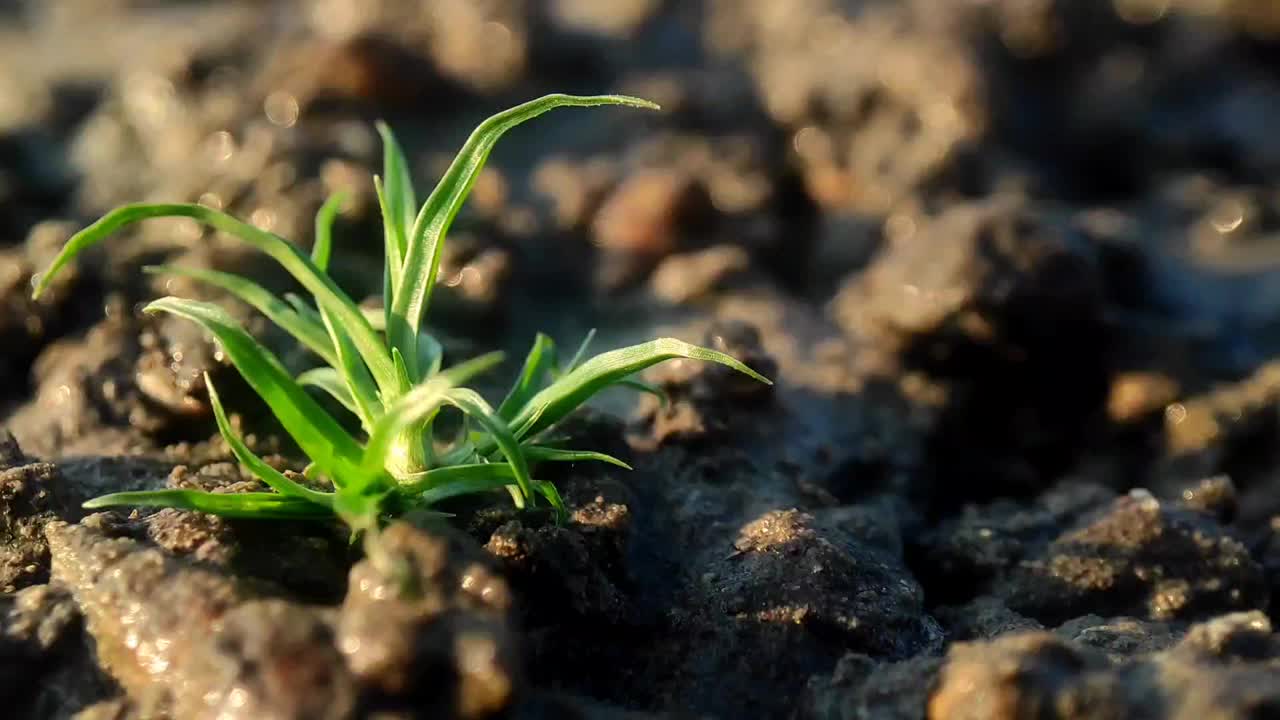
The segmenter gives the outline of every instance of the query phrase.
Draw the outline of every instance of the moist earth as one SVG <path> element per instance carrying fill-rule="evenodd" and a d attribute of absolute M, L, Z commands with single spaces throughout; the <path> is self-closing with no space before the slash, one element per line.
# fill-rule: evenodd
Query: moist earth
<path fill-rule="evenodd" d="M 582 718 L 825 718 L 1261 718 L 1280 714 L 1280 356 L 1280 6 L 1251 0 L 697 0 L 693 2 L 292 0 L 260 3 L 16 2 L 0 8 L 0 532 L 0 702 L 12 718 Z M 365 558 L 336 524 L 233 521 L 175 509 L 88 513 L 81 503 L 104 492 L 166 487 L 225 492 L 261 490 L 217 436 L 202 377 L 211 374 L 248 445 L 280 471 L 300 471 L 306 462 L 210 340 L 189 322 L 141 314 L 141 303 L 165 293 L 220 302 L 296 371 L 315 362 L 261 317 L 201 284 L 141 269 L 163 263 L 239 272 L 281 293 L 295 289 L 281 270 L 235 241 L 181 220 L 143 223 L 88 253 L 34 302 L 28 290 L 69 235 L 118 203 L 200 201 L 309 247 L 313 213 L 333 191 L 349 195 L 336 229 L 335 279 L 355 297 L 379 302 L 378 118 L 395 127 L 422 190 L 483 116 L 546 91 L 635 93 L 662 103 L 664 112 L 559 110 L 501 142 L 449 237 L 431 317 L 451 362 L 498 347 L 514 358 L 481 389 L 499 393 L 538 330 L 571 347 L 593 326 L 600 349 L 669 334 L 728 352 L 777 382 L 765 387 L 719 367 L 676 360 L 645 373 L 666 399 L 611 392 L 564 425 L 578 446 L 612 453 L 635 468 L 570 463 L 551 473 L 570 510 L 566 523 L 483 496 L 451 502 L 452 519 L 402 518 L 384 530 L 377 560 Z"/>

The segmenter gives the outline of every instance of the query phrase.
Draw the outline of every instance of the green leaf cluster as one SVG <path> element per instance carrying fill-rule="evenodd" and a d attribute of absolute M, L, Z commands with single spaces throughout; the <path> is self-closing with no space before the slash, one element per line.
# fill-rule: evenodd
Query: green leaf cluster
<path fill-rule="evenodd" d="M 164 506 L 246 518 L 341 518 L 356 532 L 375 529 L 384 517 L 466 494 L 506 489 L 519 508 L 545 500 L 562 515 L 565 510 L 555 486 L 532 475 L 543 462 L 600 461 L 626 467 L 621 461 L 597 452 L 565 449 L 549 437 L 559 422 L 601 390 L 619 384 L 651 391 L 630 376 L 667 359 L 688 358 L 721 363 L 766 383 L 770 381 L 726 354 L 665 338 L 585 358 L 589 336 L 567 364 L 560 365 L 553 340 L 539 334 L 510 390 L 495 408 L 465 383 L 502 363 L 501 353 L 490 353 L 444 368 L 441 344 L 422 327 L 437 277 L 445 237 L 498 139 L 511 128 L 555 108 L 616 105 L 656 109 L 651 102 L 624 96 L 573 96 L 554 93 L 500 112 L 478 125 L 430 195 L 419 205 L 403 152 L 387 125 L 377 125 L 384 144 L 383 175 L 373 179 L 385 226 L 384 309 L 371 315 L 360 308 L 328 275 L 333 241 L 332 228 L 343 198 L 333 197 L 316 213 L 314 246 L 308 255 L 286 239 L 199 204 L 133 204 L 117 208 L 72 237 L 37 283 L 36 296 L 79 254 L 125 226 L 156 217 L 187 217 L 242 240 L 274 259 L 310 294 L 309 300 L 293 293 L 280 297 L 245 277 L 203 269 L 161 266 L 147 271 L 179 274 L 222 289 L 265 315 L 324 363 L 295 376 L 218 305 L 173 297 L 158 298 L 144 309 L 149 313 L 171 313 L 199 324 L 217 339 L 226 355 L 310 461 L 305 485 L 283 474 L 252 453 L 234 431 L 212 382 L 205 378 L 218 429 L 239 462 L 271 489 L 267 492 L 218 494 L 187 490 L 122 492 L 91 499 L 85 507 Z M 441 448 L 433 426 L 444 408 L 456 408 L 464 417 L 462 433 Z M 325 393 L 359 421 L 362 438 L 354 437 L 311 393 Z"/>

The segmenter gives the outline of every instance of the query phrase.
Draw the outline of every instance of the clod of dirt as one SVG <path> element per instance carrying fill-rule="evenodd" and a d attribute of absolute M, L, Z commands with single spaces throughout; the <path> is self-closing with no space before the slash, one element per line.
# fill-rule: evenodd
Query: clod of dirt
<path fill-rule="evenodd" d="M 8 420 L 26 446 L 42 455 L 122 454 L 151 446 L 159 436 L 189 439 L 193 417 L 207 417 L 209 410 L 202 399 L 203 371 L 216 369 L 215 350 L 194 324 L 174 318 L 150 318 L 138 322 L 128 317 L 119 297 L 109 301 L 108 316 L 82 336 L 63 338 L 47 346 L 34 363 L 33 379 L 37 387 L 34 400 L 19 408 Z"/>
<path fill-rule="evenodd" d="M 48 463 L 32 462 L 25 457 L 12 435 L 5 432 L 0 435 L 0 592 L 8 593 L 47 580 L 49 571 L 49 548 L 44 536 L 45 523 L 73 513 L 72 505 L 67 496 L 66 483 L 56 466 Z"/>
<path fill-rule="evenodd" d="M 1228 526 L 1221 525 L 1216 498 L 1206 510 L 1195 498 L 1162 501 L 1141 490 L 1113 499 L 1110 491 L 1081 484 L 1070 484 L 1044 495 L 1032 506 L 1003 501 L 982 508 L 968 507 L 958 519 L 945 524 L 923 541 L 925 582 L 942 602 L 965 601 L 964 591 L 991 594 L 1019 614 L 1049 625 L 1092 613 L 1129 616 L 1153 620 L 1191 620 L 1216 613 L 1267 607 L 1269 592 L 1262 568 Z M 1222 484 L 1210 481 L 1204 492 L 1221 496 Z M 965 589 L 957 594 L 955 584 L 960 577 L 969 578 Z"/>
<path fill-rule="evenodd" d="M 513 584 L 533 601 L 530 611 L 540 624 L 551 620 L 546 613 L 596 622 L 621 621 L 629 608 L 626 596 L 617 586 L 616 581 L 600 564 L 598 549 L 579 528 L 547 526 L 527 528 L 517 519 L 500 526 L 488 540 L 485 549 L 499 560 Z"/>
<path fill-rule="evenodd" d="M 953 170 L 966 146 L 980 136 L 986 125 L 981 99 L 983 67 L 955 29 L 965 27 L 954 6 L 963 4 L 853 3 L 819 0 L 794 6 L 715 0 L 708 4 L 706 44 L 710 50 L 742 58 L 768 113 L 779 126 L 790 129 L 810 193 L 823 207 L 876 216 L 912 201 Z M 959 177 L 945 188 L 967 189 Z M 929 69 L 947 67 L 945 80 Z"/>
<path fill-rule="evenodd" d="M 958 720 L 969 718 L 1135 718 L 1141 720 L 1168 718 L 1246 718 L 1266 716 L 1277 708 L 1276 661 L 1280 643 L 1261 613 L 1238 613 L 1191 626 L 1179 641 L 1166 626 L 1123 619 L 1082 618 L 1053 633 L 1040 631 L 1013 632 L 988 641 L 955 643 L 944 658 L 922 658 L 877 666 L 867 657 L 851 655 L 843 659 L 832 676 L 813 679 L 798 717 L 828 720 L 848 720 L 871 717 Z"/>
<path fill-rule="evenodd" d="M 1132 718 L 1256 717 L 1274 712 L 1280 704 L 1275 661 L 1280 647 L 1267 619 L 1259 613 L 1229 615 L 1192 627 L 1180 643 L 1166 651 L 1139 655 L 1127 662 L 1113 662 L 1100 653 L 1047 633 L 1017 633 L 985 643 L 960 643 L 952 647 L 928 704 L 928 717 L 949 720 L 967 718 L 1025 718 L 1050 716 L 1061 718 L 1121 717 Z"/>
<path fill-rule="evenodd" d="M 345 577 L 349 568 L 349 549 L 347 539 L 337 527 L 319 523 L 274 521 L 269 523 L 221 518 L 203 513 L 163 509 L 154 512 L 134 511 L 129 522 L 115 530 L 136 539 L 149 541 L 173 555 L 220 567 L 297 597 L 327 601 L 339 600 L 345 591 Z M 174 467 L 166 482 L 167 487 L 218 493 L 266 491 L 267 487 L 255 478 L 249 479 L 239 466 L 230 462 L 214 462 L 202 466 L 193 472 L 185 466 Z M 281 469 L 299 482 L 312 482 L 280 465 Z"/>
<path fill-rule="evenodd" d="M 862 654 L 848 652 L 837 664 L 830 676 L 816 676 L 810 679 L 795 717 L 805 720 L 863 720 L 870 718 L 889 720 L 917 720 L 925 715 L 924 709 L 943 661 L 940 657 L 924 655 L 900 662 L 878 664 L 876 660 Z"/>
<path fill-rule="evenodd" d="M 898 560 L 798 510 L 771 512 L 744 526 L 734 544 L 735 552 L 710 571 L 716 578 L 711 591 L 724 612 L 743 622 L 800 626 L 833 643 L 874 656 L 901 659 L 941 643 L 941 631 L 934 620 L 923 613 L 923 591 Z"/>
<path fill-rule="evenodd" d="M 217 622 L 241 600 L 239 591 L 230 580 L 206 570 L 193 569 L 128 539 L 110 539 L 87 527 L 55 522 L 45 527 L 53 561 L 53 578 L 67 587 L 78 604 L 94 641 L 101 666 L 118 680 L 131 696 L 147 708 L 169 708 L 186 698 L 199 697 L 179 689 L 188 682 L 203 682 L 188 675 L 194 655 L 204 650 Z"/>
<path fill-rule="evenodd" d="M 337 623 L 337 643 L 354 675 L 375 691 L 374 706 L 413 717 L 487 718 L 510 708 L 520 686 L 518 654 L 507 618 L 513 599 L 505 581 L 491 569 L 483 554 L 468 538 L 447 530 L 441 533 L 428 532 L 397 522 L 380 534 L 372 558 L 360 562 L 350 571 L 349 590 Z"/>
<path fill-rule="evenodd" d="M 334 643 L 330 615 L 278 600 L 254 600 L 240 605 L 222 615 L 204 648 L 189 658 L 187 687 L 175 695 L 174 716 L 197 718 L 315 718 L 319 720 L 344 720 L 354 715 L 358 690 L 355 680 L 342 663 L 342 657 Z"/>
<path fill-rule="evenodd" d="M 1261 568 L 1242 543 L 1210 517 L 1174 503 L 1162 502 L 1145 491 L 1138 490 L 1119 498 L 1016 566 L 1002 591 L 1010 606 L 1030 616 L 1044 620 L 1064 619 L 1085 611 L 1165 620 L 1203 617 L 1211 613 L 1267 607 L 1268 591 Z"/>
<path fill-rule="evenodd" d="M 933 613 L 947 632 L 949 640 L 958 641 L 981 640 L 991 639 L 1008 633 L 1031 630 L 1043 630 L 1043 625 L 1035 620 L 1024 616 L 1008 608 L 1001 599 L 991 596 L 982 596 L 962 605 L 938 607 Z"/>
<path fill-rule="evenodd" d="M 1262 525 L 1280 509 L 1272 467 L 1279 457 L 1272 439 L 1280 429 L 1274 409 L 1276 402 L 1280 402 L 1280 362 L 1263 364 L 1246 378 L 1170 404 L 1164 412 L 1163 446 L 1151 472 L 1154 486 L 1169 493 L 1192 489 L 1199 478 L 1226 473 L 1240 491 L 1241 524 L 1248 528 Z"/>
<path fill-rule="evenodd" d="M 68 587 L 85 618 L 101 666 L 120 683 L 143 715 L 163 713 L 192 718 L 344 718 L 354 710 L 357 689 L 332 641 L 333 632 L 324 613 L 274 600 L 246 602 L 246 591 L 228 577 L 168 557 L 163 553 L 127 539 L 111 539 L 90 527 L 51 523 L 46 528 L 53 556 L 53 577 Z"/>
<path fill-rule="evenodd" d="M 664 301 L 678 305 L 700 300 L 721 290 L 731 281 L 744 275 L 751 268 L 751 258 L 746 250 L 736 245 L 718 245 L 704 250 L 673 255 L 663 260 L 655 269 L 650 279 L 650 286 L 655 296 Z"/>
<path fill-rule="evenodd" d="M 688 247 L 697 237 L 700 228 L 705 229 L 714 211 L 705 187 L 689 173 L 673 169 L 652 169 L 642 171 L 624 179 L 602 204 L 592 223 L 593 241 L 605 251 L 599 282 L 604 290 L 612 290 L 631 284 L 654 267 L 657 261 L 676 250 Z"/>
<path fill-rule="evenodd" d="M 1113 663 L 1117 663 L 1132 657 L 1165 650 L 1177 643 L 1182 633 L 1182 625 L 1123 617 L 1106 618 L 1095 615 L 1087 615 L 1066 622 L 1054 630 L 1055 634 L 1078 644 L 1105 652 Z"/>
<path fill-rule="evenodd" d="M 922 568 L 928 568 L 925 573 L 933 601 L 945 604 L 964 603 L 981 593 L 981 588 L 999 587 L 1006 573 L 1022 560 L 1030 556 L 1085 514 L 1110 502 L 1115 492 L 1100 486 L 1085 484 L 1069 484 L 1048 491 L 1033 503 L 1018 503 L 1004 499 L 984 506 L 967 505 L 958 515 L 930 531 L 921 540 Z"/>
<path fill-rule="evenodd" d="M 889 244 L 864 272 L 851 276 L 830 305 L 835 318 L 851 335 L 874 340 L 879 351 L 892 353 L 904 369 L 921 373 L 944 388 L 931 436 L 932 462 L 945 477 L 946 468 L 966 467 L 965 497 L 974 498 L 974 477 L 982 478 L 982 495 L 1035 492 L 1045 475 L 1061 470 L 1092 418 L 1101 414 L 1106 399 L 1108 366 L 1100 348 L 1105 345 L 1100 278 L 1091 258 L 1079 250 L 1065 229 L 1018 198 L 998 197 L 988 202 L 956 205 L 925 226 Z M 958 483 L 942 482 L 933 498 L 945 506 Z"/>
<path fill-rule="evenodd" d="M 69 595 L 60 588 L 47 585 L 36 585 L 0 598 L 0 679 L 0 702 L 6 707 L 20 706 L 22 701 L 37 687 L 40 676 L 57 656 L 60 648 L 78 630 L 79 614 Z"/>
<path fill-rule="evenodd" d="M 53 254 L 70 236 L 73 229 L 68 223 L 49 221 L 37 225 L 32 231 L 25 246 L 0 250 L 0 346 L 6 349 L 0 357 L 0 382 L 6 387 L 19 387 L 25 384 L 30 365 L 42 347 L 69 324 L 78 308 L 84 307 L 84 284 L 82 275 L 73 267 L 57 277 L 47 291 L 37 301 L 31 298 L 33 275 L 52 258 Z"/>

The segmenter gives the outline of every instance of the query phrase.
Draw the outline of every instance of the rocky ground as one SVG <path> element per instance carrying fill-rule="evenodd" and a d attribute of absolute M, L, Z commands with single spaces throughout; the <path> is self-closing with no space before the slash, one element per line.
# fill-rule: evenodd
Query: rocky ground
<path fill-rule="evenodd" d="M 1280 324 L 1280 9 L 1268 0 L 617 0 L 282 0 L 270 3 L 17 0 L 0 6 L 0 418 L 0 701 L 13 718 L 795 718 L 1262 718 L 1280 713 Z M 558 110 L 501 143 L 453 234 L 433 317 L 453 359 L 497 347 L 519 356 L 539 329 L 569 344 L 596 325 L 601 349 L 663 333 L 720 347 L 779 381 L 770 389 L 700 364 L 672 363 L 649 372 L 671 403 L 610 396 L 572 421 L 581 445 L 619 454 L 637 469 L 569 465 L 555 478 L 573 513 L 568 525 L 486 501 L 460 506 L 453 524 L 399 523 L 386 530 L 386 547 L 412 567 L 417 593 L 402 595 L 330 525 L 233 521 L 173 510 L 87 514 L 79 504 L 105 491 L 170 486 L 232 491 L 252 486 L 217 435 L 200 376 L 212 373 L 252 446 L 279 467 L 299 469 L 301 459 L 211 342 L 187 321 L 141 316 L 139 304 L 162 293 L 225 300 L 188 280 L 141 274 L 155 261 L 234 270 L 287 290 L 287 276 L 247 248 L 185 222 L 151 222 L 102 246 L 33 302 L 29 284 L 71 233 L 117 203 L 199 200 L 309 245 L 311 216 L 332 190 L 353 195 L 337 229 L 338 279 L 356 297 L 380 290 L 380 227 L 370 177 L 381 161 L 373 119 L 395 127 L 425 185 L 487 113 L 549 91 L 633 93 L 662 102 L 664 113 Z M 259 317 L 229 301 L 226 306 L 299 370 L 308 361 Z"/>

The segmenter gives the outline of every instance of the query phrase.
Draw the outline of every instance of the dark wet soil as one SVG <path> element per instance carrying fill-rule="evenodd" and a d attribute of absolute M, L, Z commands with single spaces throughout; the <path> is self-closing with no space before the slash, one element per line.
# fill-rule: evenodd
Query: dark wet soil
<path fill-rule="evenodd" d="M 18 0 L 0 6 L 0 346 L 0 702 L 9 718 L 796 718 L 1280 718 L 1280 283 L 1280 7 L 1267 0 L 695 0 L 136 2 Z M 309 245 L 312 213 L 336 189 L 352 196 L 339 222 L 337 279 L 358 298 L 380 291 L 379 223 L 370 177 L 381 161 L 373 119 L 393 124 L 424 188 L 484 115 L 545 92 L 631 92 L 662 102 L 665 112 L 559 111 L 515 132 L 499 146 L 452 235 L 431 319 L 453 360 L 498 347 L 518 358 L 539 329 L 569 347 L 593 326 L 601 349 L 666 333 L 730 352 L 778 381 L 771 389 L 716 368 L 678 361 L 649 371 L 671 402 L 609 394 L 570 423 L 580 446 L 617 454 L 636 469 L 566 465 L 555 479 L 572 512 L 568 524 L 484 498 L 457 503 L 453 523 L 411 517 L 387 529 L 384 550 L 411 582 L 361 558 L 338 526 L 234 521 L 174 510 L 86 514 L 80 503 L 106 491 L 174 486 L 229 492 L 256 488 L 217 437 L 201 376 L 212 373 L 249 444 L 283 470 L 304 462 L 207 338 L 188 322 L 140 315 L 140 303 L 161 294 L 226 300 L 189 280 L 142 275 L 141 265 L 165 262 L 237 271 L 279 290 L 292 289 L 282 271 L 233 241 L 180 221 L 144 224 L 87 255 L 37 302 L 28 288 L 69 234 L 120 202 L 198 200 Z M 298 371 L 311 361 L 261 318 L 229 301 L 226 307 Z"/>

